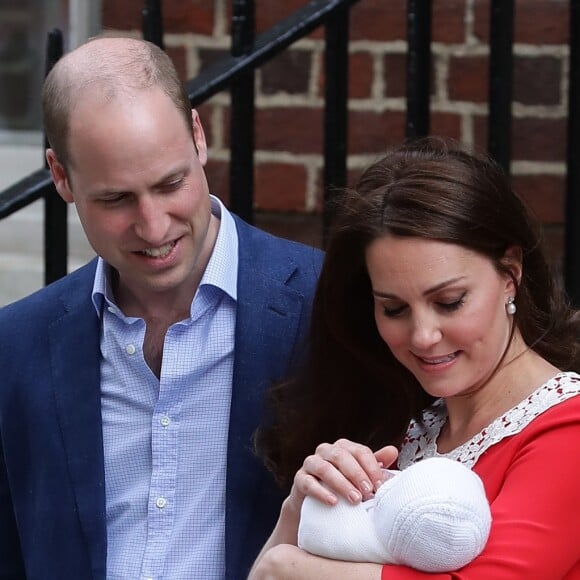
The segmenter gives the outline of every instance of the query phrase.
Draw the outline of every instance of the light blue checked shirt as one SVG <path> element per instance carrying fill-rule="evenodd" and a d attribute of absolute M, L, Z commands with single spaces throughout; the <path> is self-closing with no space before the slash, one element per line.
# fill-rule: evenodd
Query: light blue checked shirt
<path fill-rule="evenodd" d="M 212 213 L 221 219 L 215 247 L 192 304 L 189 318 L 171 326 L 165 338 L 160 381 L 150 370 L 143 357 L 144 319 L 125 316 L 115 304 L 109 281 L 109 268 L 100 258 L 97 266 L 92 297 L 102 323 L 101 348 L 101 396 L 106 489 L 107 557 L 107 580 L 157 579 L 186 580 L 223 578 L 225 571 L 225 508 L 227 441 L 232 381 L 237 290 L 238 238 L 233 218 L 219 200 L 212 197 Z"/>

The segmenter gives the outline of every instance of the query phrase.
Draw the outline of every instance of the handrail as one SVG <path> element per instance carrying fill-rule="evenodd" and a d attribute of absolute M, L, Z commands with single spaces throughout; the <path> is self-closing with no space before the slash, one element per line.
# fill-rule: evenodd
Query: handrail
<path fill-rule="evenodd" d="M 0 219 L 4 218 L 34 202 L 41 198 L 54 189 L 54 185 L 49 170 L 43 168 L 36 171 L 18 181 L 4 190 L 0 192 Z"/>
<path fill-rule="evenodd" d="M 252 50 L 246 54 L 238 56 L 228 56 L 210 65 L 194 78 L 185 83 L 185 88 L 193 107 L 197 106 L 228 87 L 231 82 L 237 79 L 247 71 L 257 68 L 269 59 L 278 54 L 297 40 L 307 35 L 321 25 L 339 9 L 354 4 L 360 0 L 313 0 L 273 27 L 257 36 Z"/>

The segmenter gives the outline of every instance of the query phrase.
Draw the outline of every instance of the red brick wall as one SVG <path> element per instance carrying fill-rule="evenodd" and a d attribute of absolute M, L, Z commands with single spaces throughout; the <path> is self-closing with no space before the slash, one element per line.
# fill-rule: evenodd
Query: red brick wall
<path fill-rule="evenodd" d="M 565 168 L 568 49 L 568 0 L 516 0 L 513 145 L 513 184 L 544 223 L 552 257 L 558 262 L 561 255 Z M 322 157 L 323 34 L 318 30 L 257 72 L 257 134 L 255 202 L 257 211 L 318 214 L 321 205 Z M 349 131 L 348 143 L 350 180 L 387 146 L 401 141 L 404 135 L 405 99 L 406 2 L 402 0 L 359 0 L 351 12 Z M 433 32 L 432 133 L 443 134 L 484 147 L 486 142 L 488 31 L 489 0 L 433 0 Z M 190 78 L 229 49 L 231 0 L 163 0 L 166 47 L 184 78 Z M 229 96 L 221 93 L 199 109 L 210 143 L 209 181 L 213 191 L 227 202 L 228 118 Z M 142 0 L 103 0 L 103 26 L 108 29 L 139 35 Z M 287 16 L 307 0 L 256 0 L 256 17 L 258 33 Z"/>

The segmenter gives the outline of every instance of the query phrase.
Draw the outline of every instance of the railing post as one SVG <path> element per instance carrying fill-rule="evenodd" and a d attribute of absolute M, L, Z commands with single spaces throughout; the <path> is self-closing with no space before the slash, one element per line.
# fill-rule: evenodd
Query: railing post
<path fill-rule="evenodd" d="M 44 201 L 44 283 L 47 285 L 67 274 L 68 242 L 68 222 L 67 218 L 68 210 L 67 205 L 57 193 L 54 187 L 51 187 L 45 196 Z M 45 73 L 48 73 L 63 54 L 63 43 L 62 32 L 58 29 L 54 29 L 48 34 L 46 52 Z M 45 148 L 49 146 L 45 135 L 44 140 Z M 47 169 L 48 165 L 45 158 L 44 164 Z"/>
<path fill-rule="evenodd" d="M 347 176 L 348 76 L 349 5 L 343 5 L 328 20 L 325 26 L 325 98 L 324 121 L 324 194 L 323 239 L 324 244 L 334 214 L 332 200 L 346 184 Z"/>
<path fill-rule="evenodd" d="M 255 74 L 253 69 L 243 73 L 231 86 L 230 147 L 230 208 L 243 219 L 249 223 L 253 223 L 254 156 L 255 142 L 255 89 L 254 82 Z M 234 0 L 233 5 L 232 30 L 232 43 L 231 52 L 233 57 L 241 57 L 252 50 L 255 38 L 255 9 L 254 0 Z"/>
<path fill-rule="evenodd" d="M 145 0 L 144 6 L 142 10 L 142 30 L 144 39 L 153 43 L 163 50 L 164 48 L 163 35 L 163 25 L 161 4 L 161 0 Z"/>
<path fill-rule="evenodd" d="M 511 112 L 512 98 L 513 56 L 514 2 L 510 0 L 492 0 L 490 18 L 489 92 L 488 137 L 488 152 L 504 170 L 506 174 L 510 175 L 511 147 L 511 132 L 512 116 Z"/>
<path fill-rule="evenodd" d="M 567 157 L 567 169 L 565 215 L 564 277 L 566 290 L 574 306 L 580 307 L 580 173 L 578 161 L 580 153 L 580 0 L 570 0 L 570 52 L 569 75 Z"/>
<path fill-rule="evenodd" d="M 429 134 L 430 108 L 431 40 L 432 0 L 409 0 L 407 4 L 407 37 L 408 41 L 407 60 L 407 79 L 406 83 L 407 101 L 406 132 L 406 138 L 418 138 Z"/>

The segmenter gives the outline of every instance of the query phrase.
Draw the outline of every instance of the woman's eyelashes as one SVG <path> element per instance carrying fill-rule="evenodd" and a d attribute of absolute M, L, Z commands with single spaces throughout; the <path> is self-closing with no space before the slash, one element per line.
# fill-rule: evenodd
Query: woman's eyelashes
<path fill-rule="evenodd" d="M 463 292 L 460 296 L 448 299 L 440 299 L 433 302 L 434 306 L 438 309 L 446 313 L 450 313 L 455 311 L 462 307 L 465 302 L 465 299 L 467 292 Z M 383 304 L 383 314 L 387 317 L 392 318 L 396 318 L 406 313 L 409 307 L 407 303 L 397 303 L 399 304 L 387 305 Z"/>
<path fill-rule="evenodd" d="M 466 292 L 463 292 L 459 297 L 450 301 L 446 301 L 444 300 L 437 303 L 437 305 L 445 311 L 452 312 L 459 309 L 465 302 Z"/>
<path fill-rule="evenodd" d="M 402 305 L 402 306 L 395 307 L 391 307 L 383 306 L 383 314 L 388 317 L 391 318 L 395 318 L 399 316 L 404 312 L 407 307 L 406 305 Z"/>

